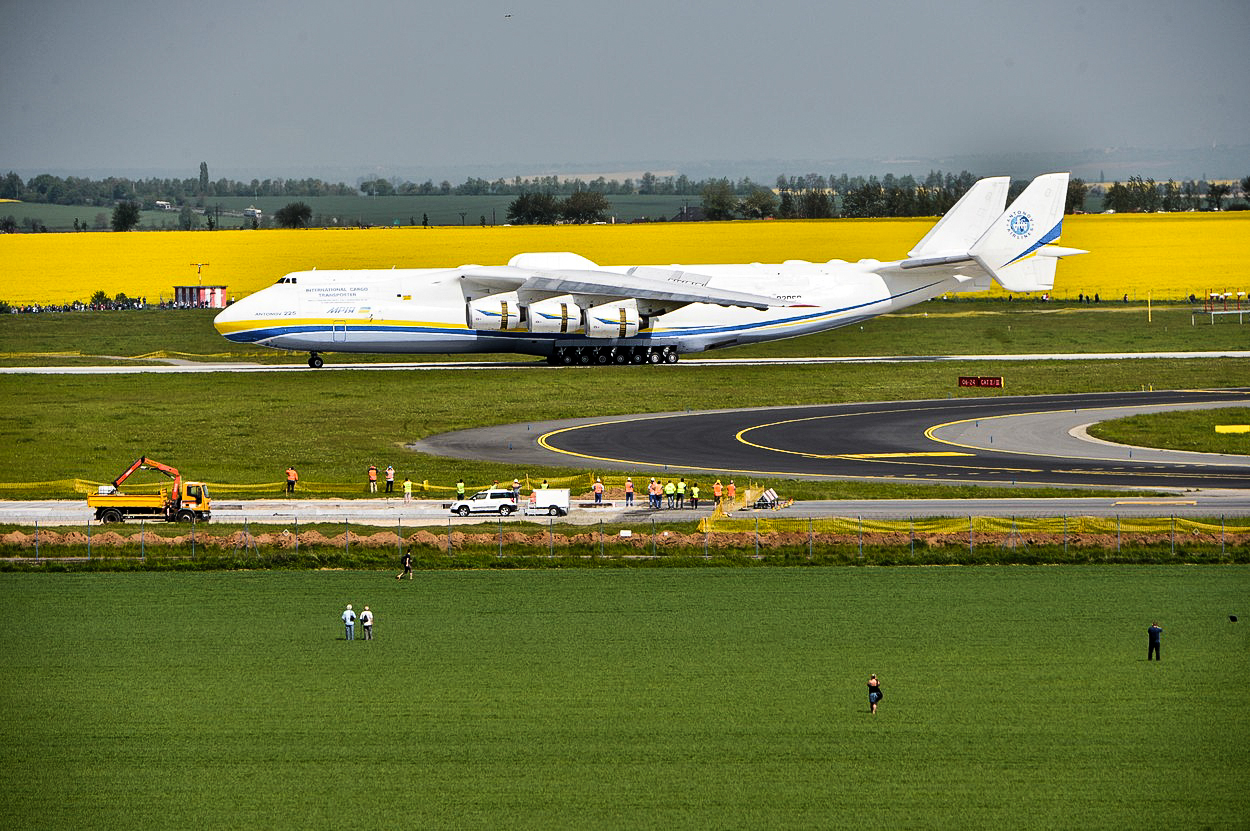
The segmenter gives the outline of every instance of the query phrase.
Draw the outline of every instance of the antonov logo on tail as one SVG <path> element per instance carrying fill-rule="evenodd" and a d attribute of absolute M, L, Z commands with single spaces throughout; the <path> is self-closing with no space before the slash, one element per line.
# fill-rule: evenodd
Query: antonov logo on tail
<path fill-rule="evenodd" d="M 1008 228 L 1012 235 L 1018 238 L 1024 238 L 1028 236 L 1033 227 L 1033 219 L 1029 214 L 1023 211 L 1017 211 L 1008 218 Z"/>
<path fill-rule="evenodd" d="M 901 261 L 847 261 L 647 266 L 602 266 L 573 253 L 532 253 L 517 255 L 506 266 L 297 272 L 229 307 L 217 316 L 214 327 L 231 341 L 310 353 L 309 366 L 322 366 L 321 352 L 409 353 L 517 353 L 541 356 L 555 364 L 674 363 L 681 354 L 805 335 L 859 322 L 948 293 L 983 291 L 995 281 L 1011 292 L 1050 291 L 1058 258 L 1083 252 L 1038 241 L 1029 258 L 1019 261 L 1018 241 L 1039 226 L 1059 230 L 1063 203 L 1052 195 L 1066 191 L 1068 173 L 1038 176 L 1005 211 L 1009 177 L 978 180 Z M 343 307 L 344 292 L 355 292 L 366 305 Z M 777 297 L 779 285 L 794 293 Z"/>

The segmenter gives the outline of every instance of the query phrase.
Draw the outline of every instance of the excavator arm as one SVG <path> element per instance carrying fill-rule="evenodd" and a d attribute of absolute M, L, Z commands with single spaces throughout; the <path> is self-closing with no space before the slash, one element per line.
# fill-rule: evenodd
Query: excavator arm
<path fill-rule="evenodd" d="M 182 491 L 182 482 L 179 470 L 170 466 L 145 457 L 140 457 L 124 472 L 114 480 L 113 485 L 115 489 L 120 490 L 121 485 L 136 471 L 142 469 L 158 470 L 174 480 L 172 496 L 175 503 L 180 502 Z"/>

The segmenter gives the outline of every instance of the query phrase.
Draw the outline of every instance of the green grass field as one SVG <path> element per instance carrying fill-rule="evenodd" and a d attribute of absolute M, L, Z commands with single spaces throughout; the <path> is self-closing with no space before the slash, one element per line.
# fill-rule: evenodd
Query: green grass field
<path fill-rule="evenodd" d="M 1248 567 L 1086 567 L 1051 568 L 747 569 L 420 573 L 412 583 L 371 572 L 0 575 L 11 631 L 3 642 L 1 811 L 14 828 L 794 828 L 1243 828 L 1250 813 L 1247 626 Z M 338 615 L 347 602 L 376 611 L 376 641 L 345 643 Z M 1145 662 L 1145 629 L 1155 619 L 1164 627 L 1163 663 Z M 875 671 L 887 693 L 877 716 L 867 715 L 865 680 Z"/>
<path fill-rule="evenodd" d="M 1100 423 L 1089 428 L 1090 434 L 1102 439 L 1121 443 L 1199 452 L 1250 455 L 1250 433 L 1216 433 L 1216 425 L 1250 425 L 1250 406 L 1139 415 Z"/>

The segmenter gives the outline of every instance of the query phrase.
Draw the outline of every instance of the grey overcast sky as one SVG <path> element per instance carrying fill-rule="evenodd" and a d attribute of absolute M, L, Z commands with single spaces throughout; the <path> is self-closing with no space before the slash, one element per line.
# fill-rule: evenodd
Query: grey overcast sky
<path fill-rule="evenodd" d="M 1107 147 L 1186 148 L 1247 144 L 1250 130 L 1250 0 L 996 0 L 888 0 L 848 3 L 829 0 L 576 0 L 242 0 L 0 0 L 0 169 L 180 172 L 191 178 L 206 160 L 213 178 L 269 169 L 289 175 L 347 168 L 515 166 L 518 174 L 577 169 L 630 170 L 631 162 L 926 157 L 988 153 L 1072 151 Z"/>

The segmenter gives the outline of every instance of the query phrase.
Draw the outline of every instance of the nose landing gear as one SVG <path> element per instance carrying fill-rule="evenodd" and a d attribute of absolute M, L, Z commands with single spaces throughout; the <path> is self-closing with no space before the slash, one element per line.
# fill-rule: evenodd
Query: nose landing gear
<path fill-rule="evenodd" d="M 324 361 L 320 355 L 316 352 L 311 352 L 308 361 L 308 366 L 311 368 L 320 368 L 324 365 Z"/>

